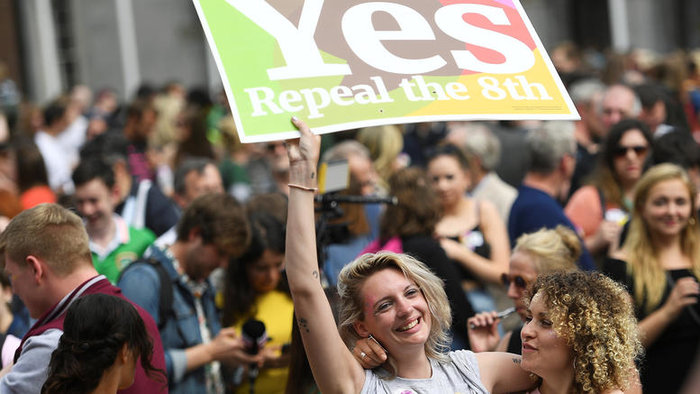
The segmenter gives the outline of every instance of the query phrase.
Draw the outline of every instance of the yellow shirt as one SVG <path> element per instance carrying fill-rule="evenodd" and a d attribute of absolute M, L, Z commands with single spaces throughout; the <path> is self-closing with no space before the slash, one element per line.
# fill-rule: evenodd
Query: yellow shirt
<path fill-rule="evenodd" d="M 265 325 L 267 334 L 270 339 L 267 346 L 280 346 L 291 343 L 291 338 L 293 315 L 293 303 L 291 298 L 288 294 L 275 290 L 256 298 L 255 303 L 257 310 L 257 314 L 250 317 L 262 321 Z M 281 368 L 262 368 L 255 382 L 255 392 L 260 394 L 267 393 L 283 393 L 285 389 L 288 375 L 288 367 Z M 250 392 L 248 381 L 245 378 L 243 384 L 236 389 L 236 393 L 247 394 Z M 234 326 L 239 332 L 247 319 L 242 319 Z"/>

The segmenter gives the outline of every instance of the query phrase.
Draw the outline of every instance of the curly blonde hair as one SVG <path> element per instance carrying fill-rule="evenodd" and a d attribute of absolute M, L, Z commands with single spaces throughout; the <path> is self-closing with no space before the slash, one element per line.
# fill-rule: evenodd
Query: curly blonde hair
<path fill-rule="evenodd" d="M 353 322 L 364 320 L 362 288 L 367 278 L 384 269 L 396 269 L 419 287 L 425 298 L 431 315 L 431 326 L 429 336 L 425 346 L 426 355 L 430 358 L 443 362 L 447 360 L 446 353 L 449 349 L 450 338 L 449 331 L 452 319 L 451 312 L 446 294 L 444 290 L 442 280 L 432 273 L 426 265 L 409 255 L 383 251 L 374 254 L 368 253 L 359 257 L 342 269 L 339 275 L 337 286 L 339 298 L 339 322 L 338 327 L 341 336 L 348 346 L 352 346 L 361 338 L 354 329 Z M 392 378 L 396 376 L 396 368 L 390 356 L 385 367 Z"/>
<path fill-rule="evenodd" d="M 527 294 L 527 303 L 531 301 L 535 294 L 540 293 L 545 304 L 554 330 L 570 346 L 574 359 L 574 392 L 579 393 L 598 393 L 613 389 L 625 390 L 636 372 L 635 361 L 642 351 L 636 320 L 630 298 L 624 288 L 609 278 L 599 273 L 583 272 L 556 272 L 550 274 L 540 275 Z"/>

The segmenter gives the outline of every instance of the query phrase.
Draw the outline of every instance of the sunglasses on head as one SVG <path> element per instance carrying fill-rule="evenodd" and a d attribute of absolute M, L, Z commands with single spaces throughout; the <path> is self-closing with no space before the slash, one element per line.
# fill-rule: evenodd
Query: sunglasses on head
<path fill-rule="evenodd" d="M 504 273 L 501 276 L 501 280 L 504 286 L 509 287 L 511 282 L 518 288 L 520 289 L 524 289 L 527 287 L 527 283 L 523 277 L 521 276 L 515 276 L 511 278 L 508 274 Z"/>
<path fill-rule="evenodd" d="M 615 149 L 614 153 L 616 157 L 622 157 L 626 156 L 629 152 L 631 149 L 637 156 L 641 156 L 647 153 L 648 148 L 649 147 L 640 145 L 635 145 L 637 146 L 620 146 Z"/>

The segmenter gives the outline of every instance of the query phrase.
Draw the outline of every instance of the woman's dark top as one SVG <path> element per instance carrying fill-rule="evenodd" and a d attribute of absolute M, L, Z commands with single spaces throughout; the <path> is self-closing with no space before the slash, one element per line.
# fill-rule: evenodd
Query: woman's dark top
<path fill-rule="evenodd" d="M 522 345 L 521 332 L 523 327 L 519 326 L 513 330 L 510 338 L 508 343 L 507 352 L 520 355 L 522 352 Z"/>
<path fill-rule="evenodd" d="M 453 318 L 452 321 L 451 332 L 455 337 L 469 348 L 467 328 L 467 319 L 475 314 L 471 305 L 465 296 L 460 283 L 460 276 L 456 266 L 451 262 L 438 242 L 430 236 L 426 235 L 412 235 L 414 236 L 401 237 L 402 242 L 403 252 L 416 258 L 427 265 L 445 284 L 445 289 L 449 302 Z"/>
<path fill-rule="evenodd" d="M 640 376 L 644 393 L 674 393 L 679 392 L 694 362 L 700 340 L 700 303 L 684 309 L 675 321 L 671 322 L 656 340 L 646 350 L 640 365 Z M 634 292 L 634 280 L 627 270 L 627 262 L 620 260 L 609 258 L 603 264 L 603 272 L 608 276 L 626 287 L 632 296 Z M 666 271 L 666 277 L 667 285 L 662 298 L 656 309 L 660 308 L 668 299 L 673 285 L 678 279 L 689 276 L 694 277 L 693 273 L 686 269 Z M 635 312 L 639 322 L 650 315 L 644 311 L 646 300 L 640 305 L 635 304 Z"/>
<path fill-rule="evenodd" d="M 465 247 L 471 250 L 476 254 L 489 260 L 491 253 L 490 245 L 486 240 L 481 229 L 479 223 L 476 226 L 460 235 L 447 237 L 459 243 Z M 477 279 L 471 271 L 467 269 L 464 265 L 456 261 L 452 262 L 457 266 L 463 280 L 477 281 Z"/>

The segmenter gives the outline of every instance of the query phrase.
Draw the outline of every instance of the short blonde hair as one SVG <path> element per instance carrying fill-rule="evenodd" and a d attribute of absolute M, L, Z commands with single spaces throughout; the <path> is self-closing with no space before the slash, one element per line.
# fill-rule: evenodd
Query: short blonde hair
<path fill-rule="evenodd" d="M 400 271 L 408 279 L 416 283 L 425 297 L 431 316 L 431 327 L 429 337 L 425 345 L 425 350 L 428 357 L 442 361 L 446 360 L 446 352 L 449 348 L 450 337 L 449 333 L 452 317 L 443 282 L 424 264 L 411 256 L 384 251 L 374 254 L 369 253 L 362 255 L 346 266 L 340 272 L 337 285 L 339 297 L 339 333 L 347 345 L 352 345 L 361 338 L 354 329 L 354 323 L 365 319 L 363 309 L 362 288 L 367 278 L 384 269 L 394 269 Z M 388 365 L 390 374 L 395 377 L 395 368 L 390 359 Z"/>
<path fill-rule="evenodd" d="M 576 261 L 578 260 L 582 250 L 580 241 L 578 237 L 572 230 L 567 227 L 559 224 L 555 229 L 549 229 L 543 228 L 535 232 L 525 234 L 519 237 L 514 248 L 513 252 L 524 252 L 533 257 L 536 270 L 538 274 L 554 271 L 572 271 L 577 269 Z"/>
<path fill-rule="evenodd" d="M 539 276 L 528 293 L 528 305 L 536 293 L 541 293 L 555 332 L 566 341 L 573 354 L 574 360 L 574 392 L 579 393 L 599 393 L 613 389 L 625 390 L 636 372 L 635 361 L 642 351 L 637 324 L 632 303 L 625 289 L 611 279 L 599 273 L 585 272 L 556 272 Z"/>
<path fill-rule="evenodd" d="M 11 220 L 4 232 L 0 236 L 0 254 L 3 267 L 6 255 L 20 266 L 24 266 L 26 257 L 32 255 L 42 259 L 50 266 L 56 275 L 66 276 L 83 263 L 92 265 L 92 259 L 89 247 L 89 240 L 82 220 L 74 213 L 56 204 L 41 204 L 24 211 Z"/>

